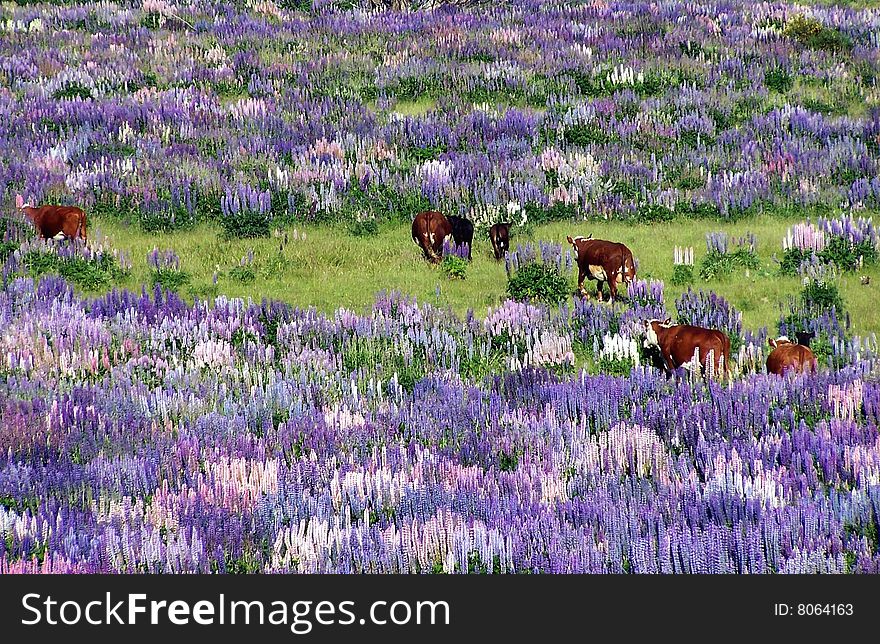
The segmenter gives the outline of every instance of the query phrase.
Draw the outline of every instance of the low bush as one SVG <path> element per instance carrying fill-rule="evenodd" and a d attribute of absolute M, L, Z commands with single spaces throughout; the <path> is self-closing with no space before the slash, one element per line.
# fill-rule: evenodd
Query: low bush
<path fill-rule="evenodd" d="M 509 277 L 507 292 L 514 300 L 540 302 L 557 305 L 566 299 L 570 294 L 570 287 L 567 281 L 556 267 L 541 263 L 530 263 L 518 269 Z"/>

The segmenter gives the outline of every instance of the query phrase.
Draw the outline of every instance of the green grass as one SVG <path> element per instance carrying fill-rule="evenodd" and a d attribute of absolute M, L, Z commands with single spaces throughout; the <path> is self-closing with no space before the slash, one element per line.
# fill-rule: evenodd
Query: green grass
<path fill-rule="evenodd" d="M 436 100 L 429 98 L 417 99 L 419 100 L 410 101 L 404 100 L 400 101 L 394 106 L 393 111 L 397 112 L 405 116 L 416 117 L 420 117 L 426 115 L 436 107 Z"/>
<path fill-rule="evenodd" d="M 408 224 L 384 225 L 376 237 L 352 237 L 344 227 L 307 227 L 307 241 L 290 241 L 281 254 L 278 239 L 224 240 L 213 227 L 203 225 L 189 231 L 160 235 L 145 234 L 116 220 L 96 219 L 93 226 L 109 236 L 113 246 L 125 251 L 133 262 L 132 275 L 124 285 L 133 288 L 152 282 L 145 255 L 154 247 L 176 250 L 191 281 L 180 290 L 183 296 L 222 294 L 232 297 L 273 298 L 301 306 L 313 305 L 327 313 L 340 306 L 360 311 L 371 304 L 377 291 L 398 289 L 427 302 L 451 307 L 461 315 L 470 308 L 483 317 L 488 306 L 496 306 L 505 298 L 507 281 L 503 262 L 495 262 L 487 239 L 477 237 L 466 280 L 450 280 L 434 265 L 426 263 L 411 238 Z M 749 231 L 756 233 L 761 267 L 746 274 L 742 269 L 727 279 L 709 282 L 695 281 L 695 287 L 714 290 L 742 311 L 746 328 L 776 325 L 780 303 L 800 293 L 800 278 L 780 276 L 772 255 L 781 256 L 781 240 L 789 225 L 804 218 L 763 216 L 732 224 L 708 221 L 678 221 L 660 224 L 602 223 L 557 223 L 535 227 L 531 238 L 565 243 L 566 236 L 579 234 L 620 241 L 628 245 L 639 262 L 639 277 L 661 279 L 666 283 L 667 306 L 672 309 L 675 299 L 686 287 L 671 286 L 673 246 L 692 245 L 696 251 L 697 268 L 705 253 L 705 233 L 720 229 L 737 236 Z M 880 266 L 874 266 L 859 274 L 847 274 L 841 279 L 841 293 L 852 318 L 855 333 L 880 332 Z M 229 273 L 250 249 L 254 249 L 256 280 L 246 284 Z M 212 276 L 219 265 L 220 275 L 216 289 L 212 286 Z M 521 235 L 511 239 L 513 247 L 530 239 Z M 870 275 L 871 285 L 860 285 L 860 274 Z M 588 282 L 591 292 L 596 282 Z"/>

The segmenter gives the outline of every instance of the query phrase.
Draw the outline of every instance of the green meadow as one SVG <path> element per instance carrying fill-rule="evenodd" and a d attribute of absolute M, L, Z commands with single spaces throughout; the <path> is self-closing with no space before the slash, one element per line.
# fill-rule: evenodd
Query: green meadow
<path fill-rule="evenodd" d="M 426 263 L 410 236 L 408 224 L 385 224 L 376 236 L 353 237 L 345 226 L 308 226 L 287 229 L 288 243 L 282 248 L 280 237 L 226 240 L 216 228 L 205 223 L 188 231 L 150 235 L 113 218 L 95 218 L 90 227 L 108 236 L 111 246 L 124 252 L 132 262 L 132 274 L 120 285 L 133 288 L 152 283 L 153 273 L 147 265 L 147 254 L 154 248 L 175 250 L 189 279 L 178 290 L 187 299 L 212 297 L 219 294 L 256 300 L 269 297 L 303 307 L 312 306 L 329 313 L 340 306 L 360 311 L 371 304 L 378 291 L 395 289 L 417 297 L 419 301 L 450 307 L 461 315 L 469 309 L 484 317 L 488 307 L 497 306 L 506 296 L 507 278 L 503 262 L 495 261 L 487 238 L 477 235 L 466 279 L 449 279 L 437 266 Z M 712 290 L 728 299 L 741 312 L 745 328 L 774 327 L 782 306 L 802 289 L 800 278 L 780 276 L 775 257 L 782 257 L 782 239 L 789 226 L 805 218 L 765 214 L 734 223 L 694 220 L 647 224 L 613 222 L 551 223 L 512 237 L 511 246 L 541 240 L 564 243 L 567 235 L 586 235 L 623 242 L 631 248 L 639 264 L 639 277 L 664 280 L 668 308 L 673 312 L 675 299 L 688 287 L 671 286 L 673 248 L 677 245 L 693 246 L 696 252 L 694 288 Z M 761 268 L 710 281 L 700 280 L 699 265 L 706 252 L 705 234 L 722 230 L 735 237 L 752 231 L 757 237 Z M 862 334 L 880 331 L 880 265 L 840 277 L 840 289 L 855 332 Z M 235 269 L 251 250 L 255 259 L 249 272 Z M 870 277 L 869 285 L 861 285 L 860 276 Z M 587 282 L 592 293 L 596 282 Z M 574 294 L 575 275 L 570 280 Z"/>

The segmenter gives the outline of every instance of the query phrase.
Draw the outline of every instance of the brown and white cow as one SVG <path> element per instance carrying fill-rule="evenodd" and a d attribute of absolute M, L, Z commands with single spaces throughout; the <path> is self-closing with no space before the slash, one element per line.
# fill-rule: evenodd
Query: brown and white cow
<path fill-rule="evenodd" d="M 495 258 L 499 260 L 505 257 L 509 248 L 509 237 L 510 223 L 495 223 L 489 230 L 489 237 Z"/>
<path fill-rule="evenodd" d="M 595 239 L 588 237 L 574 237 L 568 236 L 567 241 L 576 249 L 579 275 L 578 280 L 578 290 L 583 296 L 589 297 L 583 285 L 585 277 L 597 281 L 597 297 L 601 302 L 603 298 L 603 283 L 608 281 L 611 300 L 617 298 L 618 285 L 621 281 L 629 284 L 635 279 L 636 271 L 635 264 L 632 253 L 628 247 L 621 243 Z"/>
<path fill-rule="evenodd" d="M 818 361 L 810 348 L 801 344 L 792 343 L 786 335 L 778 338 L 769 340 L 769 345 L 774 348 L 767 357 L 767 372 L 781 376 L 787 371 L 793 371 L 797 373 L 818 372 Z"/>
<path fill-rule="evenodd" d="M 665 369 L 668 373 L 692 361 L 697 353 L 704 374 L 710 365 L 714 374 L 727 374 L 729 370 L 730 354 L 730 341 L 727 335 L 721 331 L 689 325 L 672 325 L 670 318 L 665 321 L 654 320 L 645 321 L 645 340 L 643 345 L 647 348 L 658 348 Z M 713 362 L 708 362 L 711 353 Z"/>
<path fill-rule="evenodd" d="M 426 259 L 436 263 L 442 261 L 443 241 L 447 236 L 452 234 L 452 226 L 445 216 L 437 211 L 422 211 L 414 218 L 412 226 L 412 238 L 422 249 Z"/>
<path fill-rule="evenodd" d="M 37 207 L 24 203 L 20 195 L 16 197 L 17 207 L 34 225 L 41 237 L 45 239 L 52 239 L 59 240 L 76 238 L 87 239 L 86 222 L 86 216 L 83 210 L 77 207 L 69 206 L 45 205 Z"/>

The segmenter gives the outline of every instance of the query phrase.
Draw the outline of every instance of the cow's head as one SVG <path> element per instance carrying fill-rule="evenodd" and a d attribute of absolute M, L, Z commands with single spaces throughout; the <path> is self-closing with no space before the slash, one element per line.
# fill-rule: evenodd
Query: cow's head
<path fill-rule="evenodd" d="M 567 240 L 569 244 L 573 246 L 578 251 L 578 243 L 582 241 L 586 241 L 592 239 L 592 233 L 586 237 L 580 236 L 573 237 L 571 236 L 567 236 Z"/>
<path fill-rule="evenodd" d="M 773 338 L 769 339 L 769 343 L 772 348 L 775 348 L 782 345 L 789 344 L 793 344 L 788 337 L 783 335 L 778 337 L 774 339 Z"/>
<path fill-rule="evenodd" d="M 800 331 L 796 333 L 797 343 L 805 346 L 809 348 L 811 340 L 815 337 L 815 333 L 811 331 Z"/>
<path fill-rule="evenodd" d="M 645 330 L 645 339 L 643 345 L 646 348 L 659 347 L 659 340 L 658 333 L 660 329 L 667 328 L 671 325 L 671 318 L 667 318 L 664 322 L 658 319 L 647 320 L 644 322 Z"/>

